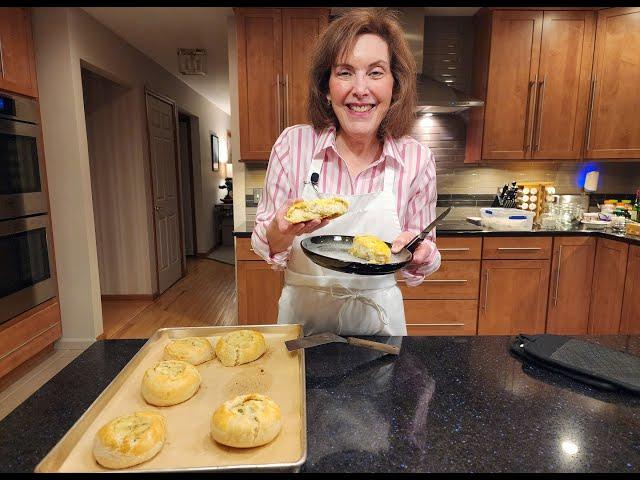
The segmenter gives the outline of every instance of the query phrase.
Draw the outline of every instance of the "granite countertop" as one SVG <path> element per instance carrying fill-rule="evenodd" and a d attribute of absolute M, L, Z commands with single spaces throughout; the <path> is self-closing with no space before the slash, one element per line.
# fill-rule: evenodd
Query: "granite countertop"
<path fill-rule="evenodd" d="M 446 471 L 493 472 L 636 472 L 640 471 L 640 398 L 629 394 L 599 391 L 558 374 L 523 364 L 508 353 L 511 336 L 478 336 L 472 337 L 396 337 L 403 344 L 399 357 L 383 356 L 377 352 L 341 344 L 324 345 L 307 350 L 306 365 L 308 457 L 302 472 Z M 31 472 L 145 342 L 141 340 L 108 340 L 95 343 L 0 422 L 0 470 L 7 472 Z M 640 355 L 640 336 L 583 337 L 635 355 Z"/>
<path fill-rule="evenodd" d="M 626 242 L 631 244 L 640 245 L 640 237 L 630 235 L 613 233 L 609 230 L 600 231 L 598 230 L 577 229 L 565 230 L 544 230 L 534 227 L 533 231 L 495 231 L 472 224 L 463 220 L 457 221 L 446 221 L 438 225 L 436 230 L 437 236 L 444 237 L 472 237 L 485 236 L 489 237 L 538 236 L 593 236 Z M 234 229 L 233 235 L 242 238 L 249 238 L 253 230 L 254 222 L 245 222 Z"/>

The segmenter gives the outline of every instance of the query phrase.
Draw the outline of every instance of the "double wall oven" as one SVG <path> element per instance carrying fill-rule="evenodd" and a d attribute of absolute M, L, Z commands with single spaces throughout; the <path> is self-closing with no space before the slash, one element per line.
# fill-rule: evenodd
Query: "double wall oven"
<path fill-rule="evenodd" d="M 57 291 L 51 252 L 51 226 L 44 180 L 42 145 L 40 134 L 38 107 L 36 101 L 22 97 L 0 93 L 0 324 L 56 295 Z"/>

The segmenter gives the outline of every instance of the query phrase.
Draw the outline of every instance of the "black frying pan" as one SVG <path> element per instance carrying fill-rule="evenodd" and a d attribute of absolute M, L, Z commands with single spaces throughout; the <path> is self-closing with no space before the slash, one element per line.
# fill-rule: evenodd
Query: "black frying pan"
<path fill-rule="evenodd" d="M 383 275 L 393 273 L 401 269 L 411 262 L 415 250 L 433 228 L 452 210 L 450 206 L 418 235 L 411 240 L 401 251 L 396 254 L 392 253 L 390 263 L 384 264 L 369 263 L 362 259 L 357 258 L 348 253 L 353 243 L 353 236 L 339 235 L 323 235 L 308 237 L 301 241 L 301 247 L 304 253 L 316 264 L 325 268 L 346 273 L 365 275 Z M 390 247 L 391 243 L 385 242 Z"/>

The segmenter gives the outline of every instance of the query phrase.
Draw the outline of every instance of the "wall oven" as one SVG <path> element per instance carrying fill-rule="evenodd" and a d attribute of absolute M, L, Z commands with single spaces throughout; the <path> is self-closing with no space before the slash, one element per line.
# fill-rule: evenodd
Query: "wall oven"
<path fill-rule="evenodd" d="M 14 317 L 55 296 L 57 292 L 54 267 L 52 262 L 51 231 L 49 215 L 38 215 L 16 219 L 0 221 L 0 324 L 9 320 Z"/>
<path fill-rule="evenodd" d="M 36 101 L 18 96 L 0 93 L 0 220 L 48 212 L 47 201 L 45 191 L 43 187 L 44 179 L 42 146 L 40 136 L 38 108 Z"/>

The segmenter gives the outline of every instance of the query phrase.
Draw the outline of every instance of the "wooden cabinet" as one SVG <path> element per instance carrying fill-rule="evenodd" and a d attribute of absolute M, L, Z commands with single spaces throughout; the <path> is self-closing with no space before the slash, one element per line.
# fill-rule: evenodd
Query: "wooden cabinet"
<path fill-rule="evenodd" d="M 547 259 L 551 257 L 552 245 L 552 237 L 489 237 L 484 239 L 482 257 L 484 259 Z"/>
<path fill-rule="evenodd" d="M 595 25 L 593 11 L 545 11 L 533 10 L 497 10 L 479 15 L 476 53 L 478 57 L 474 65 L 474 76 L 487 76 L 473 80 L 475 96 L 485 99 L 485 108 L 470 116 L 468 145 L 466 162 L 485 160 L 560 159 L 581 159 L 589 91 L 589 77 L 591 72 Z"/>
<path fill-rule="evenodd" d="M 272 324 L 277 323 L 278 313 L 278 304 L 284 281 L 283 272 L 274 270 L 261 258 L 251 251 L 250 238 L 236 238 L 236 277 L 238 304 L 238 324 L 243 325 Z"/>
<path fill-rule="evenodd" d="M 588 120 L 585 157 L 590 158 L 640 158 L 640 123 L 637 119 L 637 113 L 640 109 L 640 97 L 637 93 L 637 88 L 640 83 L 640 7 L 607 8 L 598 12 L 597 30 L 593 72 L 591 79 L 591 94 L 590 115 Z"/>
<path fill-rule="evenodd" d="M 314 41 L 328 23 L 329 10 L 321 8 L 298 9 L 236 8 L 236 13 L 240 142 L 240 161 L 268 161 L 273 144 L 284 128 L 299 123 L 306 123 L 307 67 Z"/>
<path fill-rule="evenodd" d="M 50 345 L 61 337 L 61 321 L 59 303 L 55 297 L 7 322 L 0 327 L 0 377 L 2 377 Z"/>
<path fill-rule="evenodd" d="M 549 278 L 549 260 L 483 260 L 482 266 L 478 321 L 478 334 L 491 335 L 512 335 L 520 333 L 536 334 L 545 332 L 545 325 Z"/>
<path fill-rule="evenodd" d="M 405 316 L 408 335 L 424 336 L 435 335 L 453 336 L 458 335 L 475 335 L 477 322 L 477 300 L 439 300 L 435 299 L 427 300 L 404 300 Z"/>
<path fill-rule="evenodd" d="M 596 243 L 596 238 L 590 237 L 555 237 L 553 241 L 554 246 L 549 295 L 546 332 L 551 334 L 574 335 L 586 335 L 588 330 L 589 313 Z"/>
<path fill-rule="evenodd" d="M 27 8 L 16 8 L 2 7 L 0 11 L 0 90 L 12 92 L 32 97 L 37 97 L 35 62 L 30 13 Z"/>
<path fill-rule="evenodd" d="M 625 243 L 598 237 L 592 287 L 588 334 L 595 335 L 617 334 L 620 329 L 621 316 L 629 245 Z"/>
<path fill-rule="evenodd" d="M 482 251 L 482 238 L 441 237 L 437 236 L 436 243 L 442 260 L 480 260 Z"/>
<path fill-rule="evenodd" d="M 405 285 L 405 281 L 401 277 L 397 280 L 403 295 L 403 299 L 477 299 L 479 285 L 480 267 L 480 261 L 442 261 L 441 265 L 438 271 L 425 279 L 422 284 L 415 287 L 409 287 Z"/>
<path fill-rule="evenodd" d="M 625 286 L 623 300 L 622 315 L 620 329 L 620 334 L 640 334 L 640 246 L 633 245 L 629 247 Z"/>

